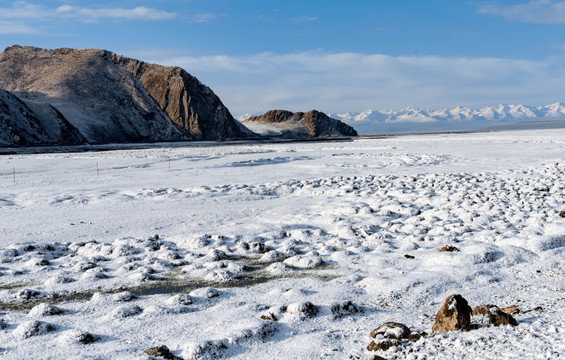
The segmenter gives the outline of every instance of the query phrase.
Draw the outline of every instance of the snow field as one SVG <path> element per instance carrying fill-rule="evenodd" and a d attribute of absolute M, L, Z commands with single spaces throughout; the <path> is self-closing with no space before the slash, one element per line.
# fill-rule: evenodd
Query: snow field
<path fill-rule="evenodd" d="M 4 340 L 0 347 L 0 358 L 148 359 L 143 350 L 165 344 L 174 354 L 185 359 L 248 358 L 336 358 L 369 359 L 369 332 L 385 322 L 395 321 L 431 335 L 419 341 L 377 353 L 388 359 L 516 358 L 551 359 L 565 356 L 561 330 L 565 320 L 565 219 L 559 215 L 565 208 L 564 165 L 558 161 L 565 155 L 565 132 L 527 132 L 446 136 L 439 135 L 336 143 L 265 145 L 134 150 L 93 153 L 8 156 L 2 159 L 8 169 L 18 162 L 23 177 L 13 183 L 7 176 L 0 186 L 0 246 L 0 330 Z M 448 294 L 461 293 L 473 307 L 481 304 L 518 305 L 518 327 L 481 328 L 467 332 L 431 334 L 432 319 Z M 84 167 L 99 162 L 100 175 Z M 445 245 L 457 247 L 457 252 L 438 252 Z"/>

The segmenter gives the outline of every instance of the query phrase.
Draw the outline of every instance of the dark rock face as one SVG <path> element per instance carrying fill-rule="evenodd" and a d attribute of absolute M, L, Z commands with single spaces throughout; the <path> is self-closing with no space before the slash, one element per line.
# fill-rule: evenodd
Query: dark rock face
<path fill-rule="evenodd" d="M 75 127 L 71 125 L 63 115 L 55 108 L 47 104 L 33 103 L 28 104 L 16 96 L 7 91 L 0 89 L 0 146 L 14 145 L 67 144 L 77 144 L 84 143 L 86 140 Z"/>
<path fill-rule="evenodd" d="M 319 137 L 342 136 L 357 136 L 358 134 L 356 130 L 350 126 L 336 119 L 331 118 L 325 114 L 316 110 L 312 110 L 307 112 L 298 112 L 294 113 L 284 110 L 271 110 L 262 115 L 257 116 L 253 116 L 243 121 L 244 124 L 260 123 L 267 124 L 271 124 L 276 127 L 286 126 L 285 131 L 294 133 L 285 136 L 283 131 L 283 137 L 290 137 L 294 135 L 296 137 Z"/>
<path fill-rule="evenodd" d="M 31 47 L 22 47 L 16 45 L 5 49 L 0 55 L 0 88 L 7 90 L 27 103 L 32 104 L 46 114 L 48 109 L 59 114 L 77 129 L 91 143 L 143 141 L 165 141 L 199 139 L 213 140 L 244 136 L 245 128 L 240 126 L 213 92 L 185 71 L 177 67 L 168 67 L 146 63 L 120 56 L 104 50 L 90 49 L 77 50 L 65 49 L 48 50 Z M 53 114 L 46 119 L 55 119 Z"/>

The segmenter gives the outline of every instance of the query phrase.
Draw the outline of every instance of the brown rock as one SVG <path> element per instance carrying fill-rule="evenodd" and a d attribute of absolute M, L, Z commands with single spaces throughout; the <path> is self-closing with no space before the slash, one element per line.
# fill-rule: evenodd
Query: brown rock
<path fill-rule="evenodd" d="M 266 313 L 268 314 L 264 314 L 259 317 L 263 320 L 270 321 L 276 321 L 278 320 L 276 316 L 272 313 Z"/>
<path fill-rule="evenodd" d="M 397 339 L 395 340 L 406 339 L 410 334 L 410 329 L 406 326 L 400 323 L 391 322 L 387 322 L 370 332 L 370 337 L 374 338 L 380 335 L 385 338 L 390 339 Z"/>
<path fill-rule="evenodd" d="M 412 342 L 416 342 L 420 340 L 423 337 L 427 336 L 427 333 L 425 332 L 417 332 L 419 333 L 414 333 L 410 334 L 409 341 Z"/>
<path fill-rule="evenodd" d="M 432 327 L 433 331 L 440 332 L 445 332 L 463 330 L 468 330 L 470 325 L 470 318 L 471 312 L 467 300 L 458 294 L 454 294 L 447 297 L 442 306 L 436 315 L 435 322 Z"/>
<path fill-rule="evenodd" d="M 168 348 L 164 345 L 156 347 L 155 347 L 145 350 L 145 353 L 149 355 L 150 356 L 157 357 L 161 357 L 168 360 L 183 360 L 183 359 L 172 354 Z"/>
<path fill-rule="evenodd" d="M 508 325 L 517 326 L 517 321 L 509 314 L 504 312 L 497 307 L 495 307 L 490 309 L 491 311 L 489 315 L 489 324 L 495 326 Z"/>
<path fill-rule="evenodd" d="M 565 210 L 564 210 L 560 212 L 559 215 L 560 217 L 565 218 Z"/>
<path fill-rule="evenodd" d="M 380 350 L 385 351 L 394 346 L 400 346 L 401 344 L 402 343 L 398 340 L 392 339 L 380 339 L 382 340 L 377 340 L 373 341 L 368 345 L 367 350 L 370 351 L 375 351 Z"/>
<path fill-rule="evenodd" d="M 496 305 L 491 304 L 488 304 L 484 305 L 480 305 L 474 308 L 472 312 L 472 316 L 486 315 L 490 314 L 490 309 L 494 307 L 496 307 Z"/>
<path fill-rule="evenodd" d="M 448 245 L 447 245 L 443 247 L 438 251 L 441 252 L 460 252 L 460 251 L 457 247 Z"/>
<path fill-rule="evenodd" d="M 512 306 L 505 307 L 500 309 L 502 311 L 508 314 L 512 314 L 510 315 L 516 314 L 520 312 L 520 310 L 516 305 L 512 305 Z"/>
<path fill-rule="evenodd" d="M 511 314 L 503 311 L 495 305 L 480 305 L 475 308 L 472 313 L 475 316 L 487 316 L 490 325 L 496 326 L 505 325 L 511 325 L 516 326 L 517 324 L 516 320 L 512 316 Z M 511 308 L 515 308 L 516 311 L 518 307 L 508 307 Z"/>

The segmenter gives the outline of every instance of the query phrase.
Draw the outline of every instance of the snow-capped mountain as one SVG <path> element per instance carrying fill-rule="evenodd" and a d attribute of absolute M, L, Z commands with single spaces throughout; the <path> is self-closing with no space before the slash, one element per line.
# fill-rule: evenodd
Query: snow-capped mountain
<path fill-rule="evenodd" d="M 509 105 L 503 105 L 489 106 L 477 109 L 460 106 L 448 108 L 433 110 L 410 107 L 398 110 L 366 110 L 361 112 L 334 113 L 329 116 L 340 120 L 352 126 L 362 135 L 393 132 L 431 131 L 450 130 L 466 130 L 477 129 L 485 127 L 526 121 L 547 120 L 565 120 L 565 104 L 559 102 L 543 106 Z"/>

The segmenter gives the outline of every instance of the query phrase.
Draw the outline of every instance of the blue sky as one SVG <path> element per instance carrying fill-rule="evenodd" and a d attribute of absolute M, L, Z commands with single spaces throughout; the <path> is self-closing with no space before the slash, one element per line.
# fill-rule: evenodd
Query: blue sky
<path fill-rule="evenodd" d="M 18 1 L 0 0 L 0 48 L 15 44 L 43 47 L 102 48 L 151 62 L 181 66 L 212 88 L 236 116 L 276 108 L 304 111 L 314 108 L 327 112 L 361 111 L 367 109 L 392 109 L 410 106 L 438 108 L 460 105 L 475 107 L 505 103 L 539 105 L 565 100 L 565 1 L 539 0 L 528 1 L 378 0 L 339 1 L 335 0 L 246 0 L 64 1 Z"/>

